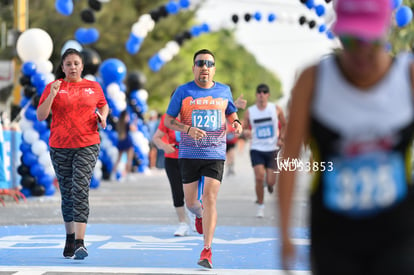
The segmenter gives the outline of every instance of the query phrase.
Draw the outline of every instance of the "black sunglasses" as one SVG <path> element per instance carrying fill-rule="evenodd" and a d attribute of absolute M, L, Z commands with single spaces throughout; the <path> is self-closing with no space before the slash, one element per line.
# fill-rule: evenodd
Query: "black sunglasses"
<path fill-rule="evenodd" d="M 267 90 L 261 90 L 257 91 L 257 94 L 263 93 L 266 94 L 270 92 Z"/>
<path fill-rule="evenodd" d="M 205 65 L 208 67 L 206 68 L 211 68 L 215 66 L 215 62 L 214 61 L 206 60 L 198 60 L 193 63 L 198 67 L 203 67 Z"/>

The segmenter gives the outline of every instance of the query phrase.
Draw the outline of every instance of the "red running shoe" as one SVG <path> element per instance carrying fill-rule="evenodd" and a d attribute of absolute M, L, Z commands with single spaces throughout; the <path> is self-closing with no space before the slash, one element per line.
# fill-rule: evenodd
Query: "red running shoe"
<path fill-rule="evenodd" d="M 195 225 L 196 229 L 199 234 L 203 234 L 202 219 L 202 217 L 197 217 L 196 215 L 195 221 Z"/>
<path fill-rule="evenodd" d="M 211 257 L 212 259 L 212 253 L 211 248 L 204 248 L 201 253 L 200 258 L 198 262 L 198 266 L 199 265 L 206 268 L 212 269 L 213 267 Z"/>

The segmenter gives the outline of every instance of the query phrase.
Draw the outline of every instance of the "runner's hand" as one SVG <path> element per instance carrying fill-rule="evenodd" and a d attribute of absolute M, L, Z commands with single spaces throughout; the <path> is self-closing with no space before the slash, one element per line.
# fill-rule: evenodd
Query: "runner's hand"
<path fill-rule="evenodd" d="M 60 86 L 62 82 L 61 80 L 58 80 L 54 81 L 51 85 L 50 94 L 54 97 L 56 96 L 60 88 Z"/>

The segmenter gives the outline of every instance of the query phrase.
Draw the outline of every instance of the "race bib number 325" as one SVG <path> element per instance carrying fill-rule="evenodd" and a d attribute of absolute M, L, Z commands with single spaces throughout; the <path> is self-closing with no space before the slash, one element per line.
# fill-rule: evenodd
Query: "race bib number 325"
<path fill-rule="evenodd" d="M 404 163 L 401 155 L 397 153 L 376 152 L 345 159 L 332 159 L 334 168 L 332 171 L 324 173 L 324 202 L 326 206 L 333 211 L 345 214 L 349 216 L 360 217 L 376 214 L 382 210 L 392 206 L 406 196 L 407 188 L 405 174 Z"/>

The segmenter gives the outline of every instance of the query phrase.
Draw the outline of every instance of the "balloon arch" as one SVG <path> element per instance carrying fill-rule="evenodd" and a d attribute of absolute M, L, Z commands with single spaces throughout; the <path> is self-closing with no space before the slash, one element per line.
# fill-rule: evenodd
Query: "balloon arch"
<path fill-rule="evenodd" d="M 117 141 L 117 134 L 114 130 L 116 121 L 120 113 L 124 110 L 128 110 L 132 118 L 137 124 L 138 128 L 133 137 L 139 172 L 145 172 L 148 166 L 149 140 L 149 131 L 142 117 L 148 109 L 147 103 L 148 93 L 144 88 L 146 77 L 141 72 L 132 72 L 128 73 L 125 64 L 117 58 L 110 58 L 102 62 L 98 52 L 83 46 L 95 43 L 99 40 L 100 34 L 96 28 L 78 28 L 74 34 L 74 39 L 66 41 L 61 50 L 62 54 L 67 48 L 75 48 L 83 54 L 85 78 L 98 81 L 102 86 L 112 112 L 108 118 L 108 126 L 105 130 L 101 130 L 101 153 L 95 169 L 91 183 L 91 188 L 97 188 L 102 180 L 112 168 L 117 158 L 119 153 L 115 145 Z M 20 125 L 23 130 L 20 149 L 22 153 L 21 162 L 17 170 L 21 177 L 22 193 L 26 196 L 52 195 L 55 191 L 55 175 L 49 155 L 48 142 L 50 131 L 49 121 L 37 121 L 36 110 L 40 97 L 46 85 L 55 80 L 55 76 L 52 72 L 53 66 L 49 59 L 53 50 L 53 42 L 48 33 L 41 29 L 32 28 L 25 31 L 19 36 L 16 47 L 18 55 L 22 62 L 20 82 L 22 86 L 22 98 L 20 104 L 24 114 L 21 119 Z M 143 14 L 131 27 L 131 32 L 128 39 L 125 43 L 125 49 L 130 55 L 137 54 L 147 35 L 161 18 L 176 14 L 180 11 L 191 8 L 189 0 L 170 1 L 147 14 Z M 285 22 L 308 26 L 310 30 L 316 28 L 319 33 L 324 33 L 328 39 L 333 39 L 334 35 L 329 29 L 329 25 L 321 19 L 326 13 L 325 5 L 315 4 L 314 0 L 300 0 L 307 8 L 314 11 L 318 18 L 313 20 L 302 15 L 292 20 L 284 14 L 269 13 L 266 16 L 259 12 L 242 14 L 232 14 L 229 20 L 236 25 L 242 20 L 246 22 L 259 21 L 265 18 L 268 23 L 279 22 Z M 157 72 L 178 53 L 182 44 L 187 40 L 216 30 L 207 23 L 202 23 L 178 34 L 148 60 L 148 65 L 152 71 Z M 409 7 L 402 5 L 402 0 L 392 0 L 395 22 L 398 27 L 405 27 L 412 20 L 413 14 Z M 84 22 L 93 23 L 95 19 L 94 13 L 101 11 L 102 1 L 88 0 L 89 7 L 81 12 L 81 17 Z M 74 9 L 72 0 L 55 0 L 56 11 L 65 16 L 70 16 Z M 325 0 L 327 5 L 332 1 Z"/>

